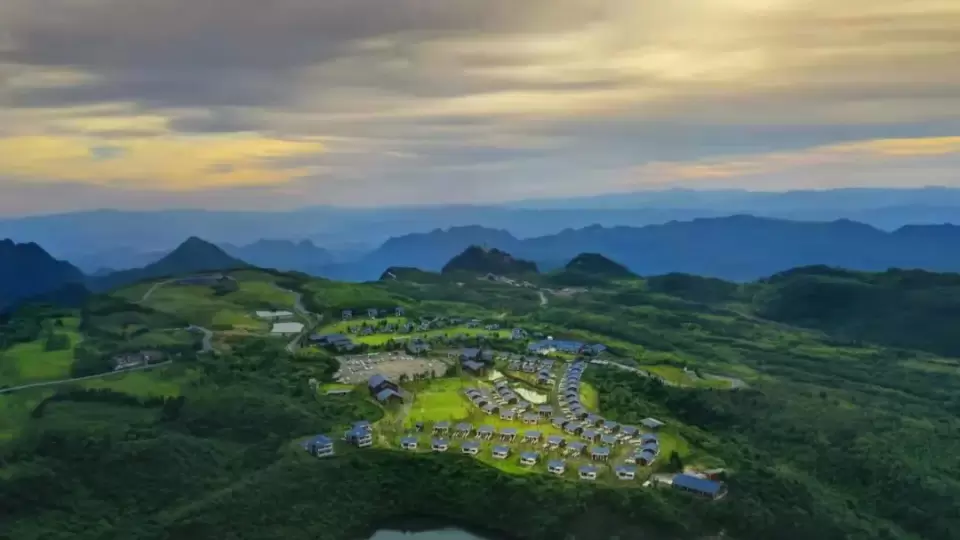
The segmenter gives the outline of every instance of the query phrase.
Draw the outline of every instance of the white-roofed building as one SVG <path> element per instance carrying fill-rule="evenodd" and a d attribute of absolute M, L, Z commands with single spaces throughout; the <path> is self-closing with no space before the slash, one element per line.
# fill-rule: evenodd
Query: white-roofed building
<path fill-rule="evenodd" d="M 258 318 L 262 319 L 275 321 L 292 318 L 295 315 L 290 311 L 283 310 L 275 311 L 271 311 L 265 310 L 261 311 L 259 310 L 255 312 L 255 313 Z"/>
<path fill-rule="evenodd" d="M 304 324 L 297 322 L 281 322 L 279 323 L 274 323 L 271 332 L 274 335 L 286 336 L 300 334 L 304 329 Z"/>

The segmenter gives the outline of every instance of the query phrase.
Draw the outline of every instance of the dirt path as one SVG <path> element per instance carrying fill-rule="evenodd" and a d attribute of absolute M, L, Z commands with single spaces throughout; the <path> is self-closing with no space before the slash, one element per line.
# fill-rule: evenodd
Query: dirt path
<path fill-rule="evenodd" d="M 171 280 L 166 280 L 159 282 L 155 283 L 151 288 L 147 290 L 139 301 L 139 303 L 142 303 L 149 299 L 149 298 L 156 290 L 165 285 L 173 281 Z"/>
<path fill-rule="evenodd" d="M 147 370 L 171 364 L 171 359 L 164 362 L 115 371 L 111 371 L 98 374 L 81 377 L 33 383 L 4 389 L 0 389 L 0 394 L 10 393 L 19 390 L 57 385 L 86 380 L 106 377 L 112 375 L 117 375 L 129 372 Z"/>
<path fill-rule="evenodd" d="M 538 292 L 540 299 L 540 306 L 546 306 L 548 303 L 548 299 L 546 295 L 543 291 L 538 291 Z"/>
<path fill-rule="evenodd" d="M 211 330 L 195 325 L 188 326 L 188 330 L 196 332 L 201 332 L 204 336 L 202 340 L 202 348 L 200 352 L 215 352 L 212 343 L 213 333 Z"/>

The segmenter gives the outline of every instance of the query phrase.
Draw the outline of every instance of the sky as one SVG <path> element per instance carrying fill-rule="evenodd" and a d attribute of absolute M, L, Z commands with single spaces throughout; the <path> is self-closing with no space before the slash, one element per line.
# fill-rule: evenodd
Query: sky
<path fill-rule="evenodd" d="M 952 0 L 39 0 L 0 1 L 0 214 L 13 215 L 97 208 L 285 209 L 320 204 L 355 206 L 491 202 L 671 188 L 776 190 L 865 186 L 894 187 L 960 184 L 960 2 Z"/>

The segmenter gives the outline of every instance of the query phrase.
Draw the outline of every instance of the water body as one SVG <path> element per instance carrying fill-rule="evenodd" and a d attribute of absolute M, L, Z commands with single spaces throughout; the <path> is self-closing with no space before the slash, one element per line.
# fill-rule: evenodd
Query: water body
<path fill-rule="evenodd" d="M 405 532 L 393 530 L 381 530 L 375 533 L 369 540 L 490 540 L 459 529 L 449 528 L 418 532 Z"/>

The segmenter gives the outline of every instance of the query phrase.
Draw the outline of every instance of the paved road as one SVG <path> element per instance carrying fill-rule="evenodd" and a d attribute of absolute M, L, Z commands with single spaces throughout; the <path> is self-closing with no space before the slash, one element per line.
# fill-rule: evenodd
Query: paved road
<path fill-rule="evenodd" d="M 171 364 L 173 362 L 169 360 L 164 362 L 137 367 L 116 371 L 111 371 L 98 374 L 81 377 L 34 383 L 8 388 L 0 389 L 0 394 L 3 394 L 26 389 L 58 385 L 73 382 L 106 377 L 112 375 L 116 375 L 133 371 L 147 370 Z"/>
<path fill-rule="evenodd" d="M 302 294 L 296 291 L 283 288 L 274 283 L 275 287 L 283 291 L 294 295 L 294 311 L 303 318 L 305 319 L 304 330 L 290 341 L 286 346 L 286 350 L 291 353 L 295 352 L 299 346 L 303 338 L 308 335 L 312 331 L 315 324 L 319 324 L 323 320 L 323 316 L 312 313 L 305 308 L 302 302 Z"/>
<path fill-rule="evenodd" d="M 202 340 L 202 348 L 200 352 L 214 352 L 214 349 L 212 345 L 213 332 L 211 330 L 195 325 L 188 326 L 188 330 L 195 332 L 201 332 L 204 336 Z"/>
<path fill-rule="evenodd" d="M 171 280 L 166 280 L 159 282 L 155 283 L 151 288 L 147 290 L 139 301 L 139 303 L 142 303 L 149 299 L 149 298 L 156 290 L 165 285 L 173 281 Z"/>
<path fill-rule="evenodd" d="M 548 299 L 546 295 L 543 291 L 538 291 L 538 293 L 540 297 L 540 305 L 545 307 L 548 303 Z"/>

